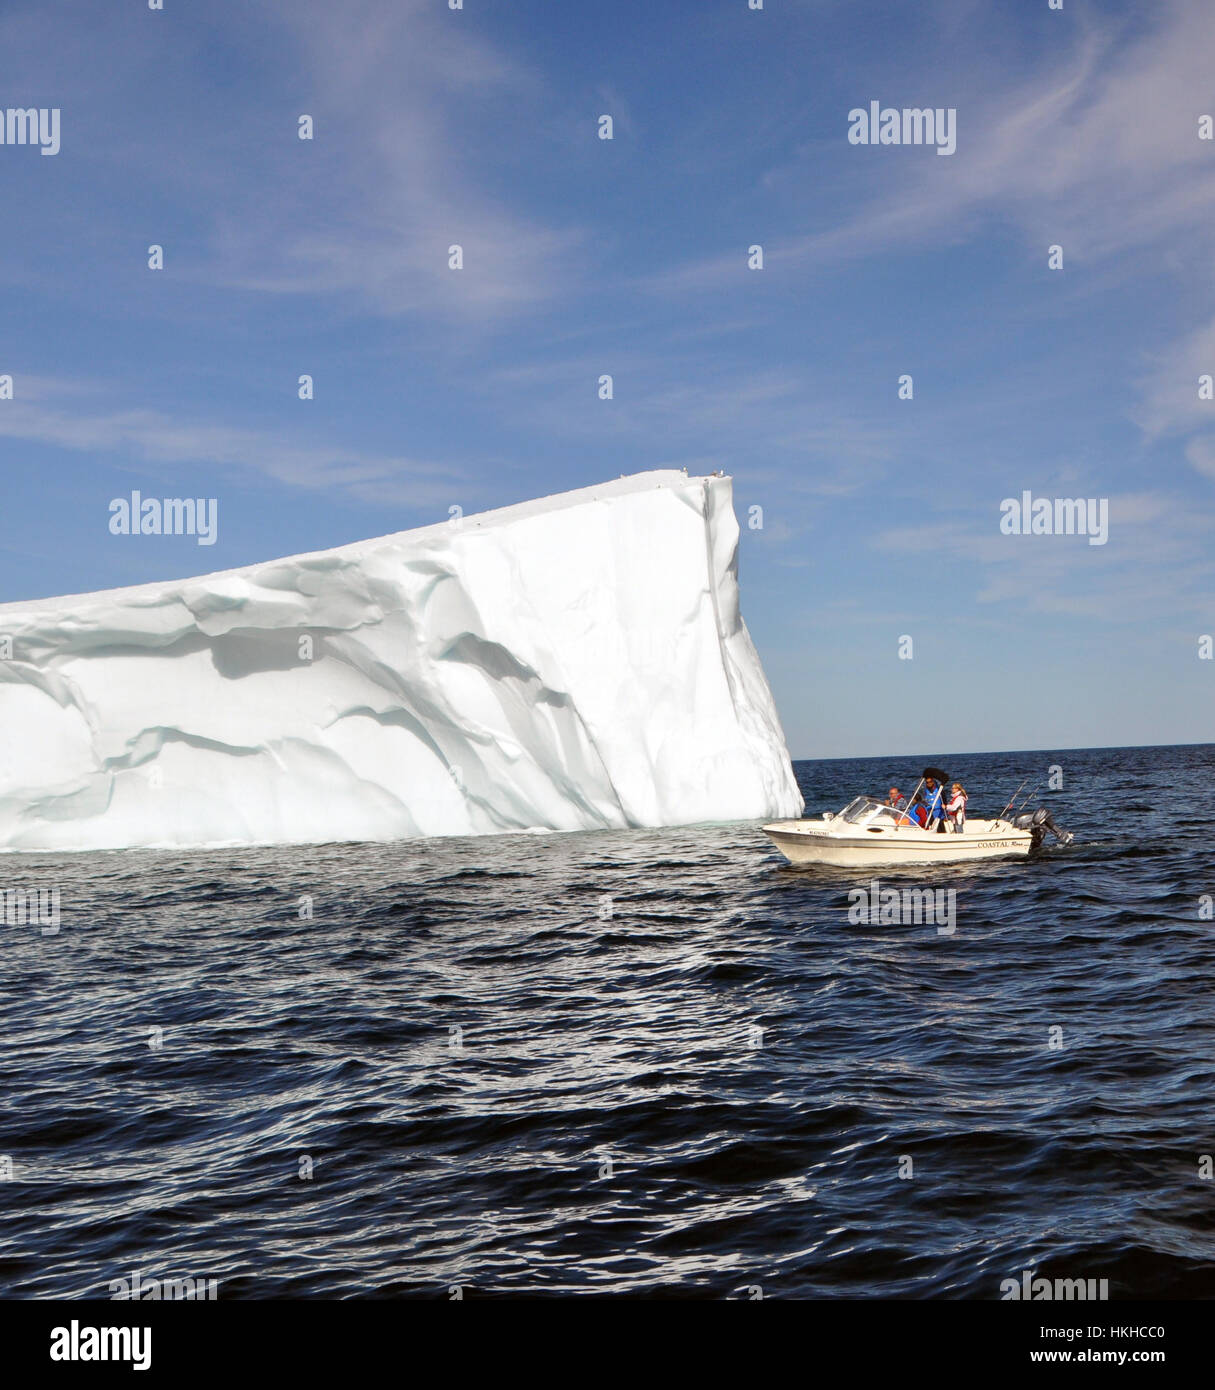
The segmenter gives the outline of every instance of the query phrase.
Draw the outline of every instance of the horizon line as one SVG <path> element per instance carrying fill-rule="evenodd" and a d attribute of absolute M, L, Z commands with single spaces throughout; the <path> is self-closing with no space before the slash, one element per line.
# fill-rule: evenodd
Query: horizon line
<path fill-rule="evenodd" d="M 1215 741 L 1195 741 L 1177 743 L 1094 745 L 1052 745 L 1048 747 L 966 751 L 954 750 L 952 754 L 942 754 L 932 755 L 944 760 L 951 756 L 964 757 L 989 756 L 1001 754 L 1057 751 L 1061 752 L 1080 751 L 1110 751 L 1161 748 L 1190 748 L 1215 747 Z M 791 763 L 855 760 L 922 760 L 922 756 L 905 753 L 890 753 L 874 755 L 851 755 L 845 754 L 828 757 L 790 757 Z"/>

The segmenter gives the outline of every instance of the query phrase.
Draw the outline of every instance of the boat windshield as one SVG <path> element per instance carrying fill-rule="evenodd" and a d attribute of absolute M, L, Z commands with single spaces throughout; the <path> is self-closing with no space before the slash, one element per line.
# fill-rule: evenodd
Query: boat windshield
<path fill-rule="evenodd" d="M 847 805 L 838 817 L 847 823 L 856 824 L 871 822 L 893 825 L 905 825 L 909 823 L 906 811 L 896 811 L 886 803 L 870 796 L 859 796 Z"/>
<path fill-rule="evenodd" d="M 873 798 L 865 796 L 859 796 L 849 803 L 840 814 L 840 819 L 852 823 L 858 823 L 870 817 L 875 810 L 881 809 L 881 803 Z"/>

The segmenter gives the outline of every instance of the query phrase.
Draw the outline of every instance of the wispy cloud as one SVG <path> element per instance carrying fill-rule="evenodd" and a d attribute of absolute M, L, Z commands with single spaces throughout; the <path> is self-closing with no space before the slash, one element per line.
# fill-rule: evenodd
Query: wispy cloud
<path fill-rule="evenodd" d="M 216 218 L 217 275 L 228 284 L 269 292 L 350 296 L 362 310 L 389 316 L 417 311 L 457 318 L 463 328 L 546 300 L 568 287 L 579 232 L 550 225 L 512 205 L 507 183 L 493 193 L 468 128 L 472 116 L 501 131 L 542 98 L 542 83 L 516 60 L 493 48 L 463 14 L 420 0 L 342 5 L 293 1 L 272 7 L 296 61 L 299 109 L 315 116 L 314 141 L 291 140 L 274 161 L 265 161 L 269 178 Z M 526 167 L 528 146 L 522 131 L 513 144 L 513 163 Z M 463 250 L 464 269 L 449 269 L 448 247 L 458 244 Z M 503 135 L 493 149 L 511 160 L 512 141 Z"/>
<path fill-rule="evenodd" d="M 885 554 L 923 556 L 928 548 L 939 571 L 954 586 L 964 585 L 981 604 L 1013 604 L 1025 611 L 1085 618 L 1123 625 L 1158 621 L 1161 613 L 1208 617 L 1215 565 L 1208 552 L 1207 521 L 1170 492 L 1146 491 L 1109 496 L 1109 542 L 1102 546 L 1091 546 L 1080 536 L 1009 536 L 999 532 L 999 510 L 994 504 L 988 517 L 938 519 L 924 524 L 882 528 L 872 539 L 873 548 Z"/>
<path fill-rule="evenodd" d="M 1210 392 L 1200 393 L 1200 377 L 1215 377 L 1215 318 L 1155 353 L 1151 369 L 1141 380 L 1142 404 L 1135 412 L 1135 417 L 1149 439 L 1191 435 L 1184 449 L 1184 456 L 1199 473 L 1215 479 L 1215 404 Z"/>
<path fill-rule="evenodd" d="M 421 505 L 448 503 L 458 481 L 463 495 L 468 494 L 468 479 L 456 469 L 424 460 L 371 454 L 338 446 L 288 441 L 279 433 L 186 419 L 150 409 L 101 410 L 89 407 L 86 388 L 70 383 L 58 392 L 46 378 L 33 383 L 32 399 L 7 402 L 0 412 L 0 437 L 91 454 L 104 452 L 148 464 L 175 464 L 226 468 L 257 473 L 289 486 L 314 489 L 340 488 L 357 499 Z"/>
<path fill-rule="evenodd" d="M 852 211 L 821 232 L 772 241 L 771 262 L 787 270 L 816 270 L 847 259 L 894 250 L 903 253 L 933 238 L 963 239 L 987 216 L 1015 221 L 1027 236 L 1062 243 L 1076 256 L 1091 261 L 1150 246 L 1208 225 L 1215 208 L 1215 168 L 1210 143 L 1198 140 L 1198 116 L 1211 110 L 1210 55 L 1215 48 L 1215 9 L 1205 0 L 1169 0 L 1154 9 L 1148 31 L 1118 33 L 1104 17 L 1101 29 L 1083 21 L 1070 48 L 1061 28 L 1058 59 L 1049 45 L 1042 51 L 1047 70 L 1010 79 L 992 55 L 978 55 L 958 73 L 959 152 L 949 159 L 885 159 L 880 177 Z M 692 292 L 739 281 L 737 251 L 701 260 L 655 278 L 655 285 L 672 292 Z M 856 149 L 856 160 L 881 158 L 890 152 Z M 847 125 L 841 110 L 837 134 L 842 146 Z"/>

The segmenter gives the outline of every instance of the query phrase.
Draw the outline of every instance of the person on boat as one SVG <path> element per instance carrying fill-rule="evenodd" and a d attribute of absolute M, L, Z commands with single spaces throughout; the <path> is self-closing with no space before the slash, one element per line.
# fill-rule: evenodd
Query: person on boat
<path fill-rule="evenodd" d="M 927 811 L 927 828 L 934 829 L 943 829 L 944 809 L 942 790 L 934 777 L 925 778 L 923 798 Z"/>
<path fill-rule="evenodd" d="M 928 809 L 918 793 L 909 808 L 909 813 L 914 823 L 922 828 L 926 826 L 928 818 Z"/>
<path fill-rule="evenodd" d="M 905 798 L 897 787 L 890 787 L 887 804 L 897 812 L 903 812 Z M 896 816 L 895 820 L 896 826 L 907 825 L 911 822 L 905 813 Z"/>
<path fill-rule="evenodd" d="M 968 796 L 961 784 L 955 781 L 952 785 L 951 794 L 945 809 L 954 833 L 963 833 L 965 824 L 965 810 Z"/>

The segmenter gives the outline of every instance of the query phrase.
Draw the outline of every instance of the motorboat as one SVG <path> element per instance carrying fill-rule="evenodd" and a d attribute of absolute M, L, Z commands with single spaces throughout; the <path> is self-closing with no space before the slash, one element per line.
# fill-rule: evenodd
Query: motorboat
<path fill-rule="evenodd" d="M 1071 843 L 1074 835 L 1057 827 L 1045 806 L 1031 813 L 1008 815 L 1012 804 L 994 819 L 966 817 L 962 831 L 954 831 L 944 822 L 941 829 L 921 827 L 905 809 L 862 794 L 837 813 L 824 812 L 820 819 L 785 820 L 766 824 L 762 829 L 791 864 L 818 864 L 842 867 L 931 864 L 1027 855 L 1042 844 L 1048 831 L 1062 844 Z"/>

